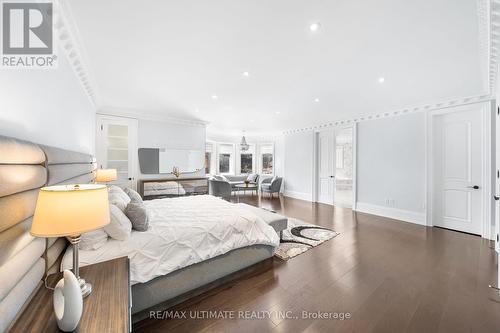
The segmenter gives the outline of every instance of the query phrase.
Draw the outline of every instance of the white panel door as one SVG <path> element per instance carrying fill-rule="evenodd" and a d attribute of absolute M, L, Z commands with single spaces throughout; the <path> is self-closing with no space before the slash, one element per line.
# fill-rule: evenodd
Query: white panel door
<path fill-rule="evenodd" d="M 334 191 L 335 187 L 334 176 L 335 171 L 334 168 L 334 154 L 335 150 L 334 139 L 334 133 L 332 129 L 327 131 L 318 132 L 318 201 L 322 203 L 333 205 L 334 201 Z"/>
<path fill-rule="evenodd" d="M 118 186 L 136 189 L 136 183 L 135 178 L 138 152 L 137 147 L 137 131 L 138 123 L 136 119 L 121 117 L 98 115 L 97 120 L 96 153 L 98 168 L 109 169 L 117 169 L 117 180 L 110 183 Z"/>
<path fill-rule="evenodd" d="M 483 166 L 481 125 L 482 121 L 482 113 L 477 110 L 473 110 L 435 116 L 433 139 L 434 163 L 433 225 L 480 235 L 483 215 L 482 210 L 483 190 L 481 186 L 483 182 L 482 168 Z"/>

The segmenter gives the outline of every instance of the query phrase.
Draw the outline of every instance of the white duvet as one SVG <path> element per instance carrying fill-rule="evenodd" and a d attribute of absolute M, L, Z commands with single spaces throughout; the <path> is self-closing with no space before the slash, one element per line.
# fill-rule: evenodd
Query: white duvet
<path fill-rule="evenodd" d="M 88 251 L 80 250 L 79 254 L 81 266 L 125 256 L 130 258 L 131 284 L 146 282 L 154 278 L 193 264 L 218 256 L 238 248 L 259 244 L 273 246 L 275 250 L 279 245 L 279 238 L 275 230 L 252 212 L 213 196 L 205 195 L 153 200 L 144 202 L 147 208 L 150 221 L 150 228 L 145 232 L 132 231 L 130 238 L 124 241 L 120 241 L 109 238 L 104 246 L 96 250 Z M 72 251 L 70 246 L 62 259 L 61 269 L 72 268 Z"/>

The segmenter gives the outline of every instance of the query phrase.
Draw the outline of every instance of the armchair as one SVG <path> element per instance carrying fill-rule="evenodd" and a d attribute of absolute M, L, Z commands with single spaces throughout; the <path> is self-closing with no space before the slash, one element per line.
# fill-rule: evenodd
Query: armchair
<path fill-rule="evenodd" d="M 229 199 L 231 196 L 231 192 L 232 188 L 230 183 L 224 180 L 210 179 L 209 182 L 209 194 L 214 196 L 223 198 L 224 199 Z"/>
<path fill-rule="evenodd" d="M 282 182 L 282 177 L 275 177 L 273 178 L 269 178 L 262 180 L 260 188 L 261 188 L 261 193 L 269 193 L 270 197 L 272 198 L 274 193 L 278 193 L 278 196 L 280 191 Z"/>

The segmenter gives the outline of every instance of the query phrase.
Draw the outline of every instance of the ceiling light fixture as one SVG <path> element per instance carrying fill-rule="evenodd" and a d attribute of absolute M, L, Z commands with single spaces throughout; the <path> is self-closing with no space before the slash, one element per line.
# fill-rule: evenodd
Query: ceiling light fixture
<path fill-rule="evenodd" d="M 240 145 L 240 149 L 243 151 L 245 151 L 249 150 L 249 145 L 246 140 L 245 135 L 245 131 L 243 131 L 243 134 Z"/>
<path fill-rule="evenodd" d="M 276 111 L 275 114 L 278 115 L 280 114 L 280 111 Z"/>
<path fill-rule="evenodd" d="M 314 102 L 318 103 L 320 101 L 319 98 L 315 98 L 314 101 Z"/>
<path fill-rule="evenodd" d="M 314 22 L 316 23 L 312 23 L 309 27 L 310 31 L 314 32 L 318 31 L 321 27 L 321 24 L 318 22 Z"/>
<path fill-rule="evenodd" d="M 385 78 L 384 77 L 380 77 L 378 80 L 379 83 L 384 83 L 385 82 Z"/>
<path fill-rule="evenodd" d="M 245 77 L 249 77 L 250 73 L 247 71 L 245 71 L 241 74 Z"/>
<path fill-rule="evenodd" d="M 218 98 L 218 96 L 217 95 L 213 95 L 210 97 L 214 100 L 217 100 Z"/>

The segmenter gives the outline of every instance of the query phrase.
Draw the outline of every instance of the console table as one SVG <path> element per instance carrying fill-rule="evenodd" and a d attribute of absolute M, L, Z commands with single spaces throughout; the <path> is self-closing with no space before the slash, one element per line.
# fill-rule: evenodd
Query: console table
<path fill-rule="evenodd" d="M 138 182 L 138 190 L 143 199 L 155 199 L 159 198 L 183 196 L 208 194 L 208 177 L 192 177 L 190 178 L 176 178 L 140 179 Z"/>
<path fill-rule="evenodd" d="M 80 268 L 80 276 L 92 284 L 92 293 L 83 300 L 83 312 L 76 332 L 131 332 L 131 293 L 129 275 L 129 260 L 126 256 L 120 258 L 86 266 Z M 43 283 L 15 321 L 9 332 L 60 332 L 55 317 L 53 306 L 53 291 L 44 287 Z M 47 276 L 47 285 L 53 288 L 62 277 L 62 272 Z"/>

